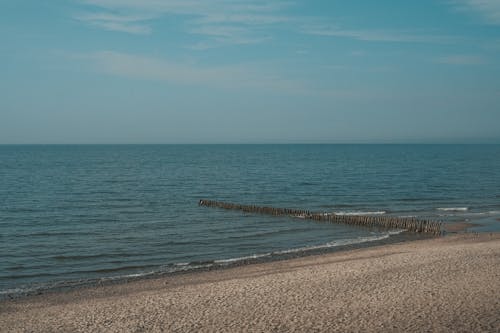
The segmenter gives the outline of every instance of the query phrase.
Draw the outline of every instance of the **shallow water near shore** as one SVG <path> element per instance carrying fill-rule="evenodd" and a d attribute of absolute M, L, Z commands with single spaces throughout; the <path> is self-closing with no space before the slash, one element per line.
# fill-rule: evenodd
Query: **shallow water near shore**
<path fill-rule="evenodd" d="M 266 216 L 199 207 L 198 200 L 202 198 L 240 203 L 292 208 L 344 215 L 384 215 L 407 216 L 452 222 L 476 222 L 482 225 L 477 231 L 500 231 L 500 145 L 118 145 L 65 145 L 59 146 L 0 146 L 0 295 L 13 294 L 81 281 L 132 278 L 263 259 L 267 260 L 294 253 L 298 255 L 313 251 L 389 239 L 399 232 L 316 223 L 295 218 Z"/>

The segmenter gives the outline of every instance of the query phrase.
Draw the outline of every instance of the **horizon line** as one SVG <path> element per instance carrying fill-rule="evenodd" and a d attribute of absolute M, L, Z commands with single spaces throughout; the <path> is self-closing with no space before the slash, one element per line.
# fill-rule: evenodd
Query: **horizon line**
<path fill-rule="evenodd" d="M 212 142 L 208 143 L 194 142 L 160 143 L 156 142 L 138 143 L 129 142 L 119 143 L 107 143 L 103 142 L 97 143 L 0 143 L 0 146 L 62 146 L 66 145 L 79 146 L 104 146 L 108 145 L 119 146 L 129 146 L 152 145 L 222 145 L 500 145 L 500 140 L 495 140 L 493 141 L 486 141 L 464 142 L 460 141 L 454 142 L 438 142 L 440 141 L 432 142 Z"/>

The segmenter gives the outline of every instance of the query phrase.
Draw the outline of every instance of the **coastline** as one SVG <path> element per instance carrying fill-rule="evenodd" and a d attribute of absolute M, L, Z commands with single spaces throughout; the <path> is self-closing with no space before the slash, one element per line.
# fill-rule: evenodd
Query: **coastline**
<path fill-rule="evenodd" d="M 465 233 L 436 238 L 388 244 L 234 267 L 153 278 L 112 285 L 98 286 L 51 293 L 0 302 L 0 327 L 13 332 L 32 331 L 190 331 L 194 330 L 231 331 L 237 330 L 276 331 L 332 330 L 349 331 L 476 331 L 480 330 L 493 331 L 500 327 L 500 296 L 500 233 L 482 234 Z"/>
<path fill-rule="evenodd" d="M 280 252 L 263 254 L 256 254 L 240 258 L 232 258 L 225 260 L 208 260 L 203 262 L 190 264 L 181 267 L 181 269 L 173 271 L 155 271 L 142 274 L 135 274 L 120 276 L 112 276 L 94 279 L 67 280 L 38 286 L 37 285 L 31 286 L 18 292 L 10 293 L 0 293 L 0 301 L 8 299 L 18 299 L 55 293 L 66 292 L 104 286 L 123 284 L 140 281 L 144 281 L 166 277 L 181 276 L 187 274 L 194 274 L 209 271 L 228 269 L 248 265 L 277 262 L 296 258 L 319 255 L 365 248 L 387 245 L 418 240 L 435 238 L 437 236 L 420 233 L 415 233 L 404 231 L 399 232 L 389 233 L 387 237 L 382 237 L 378 239 L 358 242 L 349 242 L 345 244 L 336 244 L 331 246 L 324 244 L 316 246 L 301 248 L 294 248 Z M 467 231 L 467 225 L 461 223 L 459 227 L 449 231 L 452 233 Z"/>
<path fill-rule="evenodd" d="M 300 248 L 292 248 L 284 251 L 265 253 L 256 253 L 245 257 L 213 260 L 207 260 L 203 262 L 196 262 L 179 265 L 176 270 L 157 270 L 136 274 L 130 274 L 89 279 L 79 279 L 58 281 L 12 288 L 10 293 L 8 290 L 0 291 L 0 300 L 17 299 L 59 292 L 64 292 L 101 286 L 113 285 L 160 278 L 165 277 L 238 267 L 251 264 L 267 263 L 297 258 L 372 247 L 426 239 L 431 239 L 439 236 L 410 232 L 401 230 L 397 232 L 388 232 L 387 237 L 376 237 L 372 240 L 367 240 L 363 237 L 359 240 L 351 239 L 345 245 L 341 242 Z M 449 235 L 466 232 L 471 228 L 480 227 L 481 224 L 465 222 L 443 223 L 443 235 Z"/>

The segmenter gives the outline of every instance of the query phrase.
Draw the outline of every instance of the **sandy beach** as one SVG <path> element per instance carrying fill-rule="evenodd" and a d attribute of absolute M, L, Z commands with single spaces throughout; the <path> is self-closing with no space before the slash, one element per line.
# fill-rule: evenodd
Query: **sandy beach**
<path fill-rule="evenodd" d="M 193 273 L 117 285 L 87 288 L 68 292 L 53 293 L 0 303 L 0 332 L 190 332 L 197 331 L 218 332 L 222 331 L 295 332 L 337 331 L 344 332 L 500 332 L 500 234 L 492 234 L 462 234 L 433 239 L 374 247 L 206 272 Z"/>

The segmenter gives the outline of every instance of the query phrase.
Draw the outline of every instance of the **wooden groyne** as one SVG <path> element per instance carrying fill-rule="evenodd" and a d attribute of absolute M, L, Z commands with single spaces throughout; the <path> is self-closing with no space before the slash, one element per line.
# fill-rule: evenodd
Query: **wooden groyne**
<path fill-rule="evenodd" d="M 202 206 L 219 208 L 231 210 L 239 210 L 245 212 L 271 215 L 276 216 L 287 216 L 304 218 L 320 222 L 336 223 L 373 228 L 396 229 L 403 229 L 411 232 L 420 233 L 426 233 L 436 235 L 442 235 L 442 223 L 434 221 L 424 220 L 413 218 L 408 218 L 389 216 L 353 216 L 330 214 L 321 213 L 295 209 L 257 206 L 253 205 L 245 205 L 209 200 L 200 200 L 198 205 Z"/>

